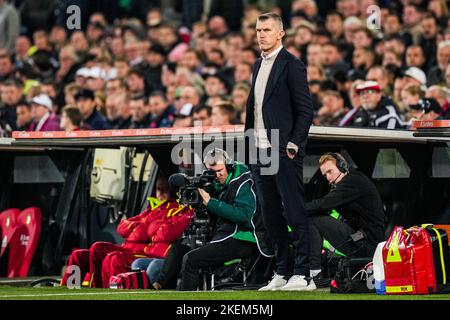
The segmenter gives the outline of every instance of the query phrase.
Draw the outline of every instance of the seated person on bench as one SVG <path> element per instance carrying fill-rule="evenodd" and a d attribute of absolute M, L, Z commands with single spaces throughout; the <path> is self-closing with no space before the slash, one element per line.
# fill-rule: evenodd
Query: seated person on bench
<path fill-rule="evenodd" d="M 181 205 L 177 201 L 175 189 L 169 188 L 166 195 L 161 196 L 162 186 L 167 184 L 167 179 L 160 177 L 157 183 L 157 198 L 161 201 L 157 207 L 147 209 L 139 215 L 121 221 L 117 228 L 118 234 L 125 239 L 122 245 L 100 241 L 96 242 L 88 249 L 81 249 L 75 248 L 72 252 L 67 265 L 75 265 L 79 267 L 82 274 L 86 274 L 82 285 L 98 288 L 108 288 L 110 276 L 129 271 L 132 263 L 137 257 L 158 258 L 165 258 L 171 244 L 181 237 L 184 231 L 189 225 L 193 217 L 194 212 L 189 206 Z M 65 272 L 60 285 L 66 285 L 71 273 Z"/>
<path fill-rule="evenodd" d="M 344 157 L 338 153 L 327 153 L 320 158 L 319 162 L 321 173 L 327 180 L 331 188 L 329 192 L 323 197 L 306 203 L 305 207 L 310 218 L 311 224 L 310 228 L 311 244 L 310 267 L 312 277 L 321 277 L 321 254 L 323 238 L 327 239 L 334 248 L 350 257 L 372 257 L 378 243 L 384 240 L 384 230 L 385 216 L 380 195 L 374 184 L 363 173 L 349 166 Z M 341 215 L 338 220 L 328 214 L 335 208 Z"/>

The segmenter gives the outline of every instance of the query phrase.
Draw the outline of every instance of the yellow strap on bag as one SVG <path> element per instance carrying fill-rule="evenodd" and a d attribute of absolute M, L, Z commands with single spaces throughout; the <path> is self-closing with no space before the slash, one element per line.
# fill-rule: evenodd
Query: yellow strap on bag
<path fill-rule="evenodd" d="M 439 232 L 436 228 L 431 228 L 436 234 L 438 239 L 439 247 L 439 252 L 441 264 L 442 271 L 443 277 L 443 284 L 446 284 L 446 274 L 445 263 L 443 253 L 442 240 L 441 236 Z"/>
<path fill-rule="evenodd" d="M 442 239 L 440 234 L 438 230 L 436 228 L 435 229 L 433 224 L 424 224 L 420 225 L 424 228 L 428 228 L 427 227 L 435 232 L 437 236 L 439 247 L 439 252 L 441 264 L 443 279 L 443 284 L 446 284 L 446 274 L 445 263 L 443 253 Z"/>

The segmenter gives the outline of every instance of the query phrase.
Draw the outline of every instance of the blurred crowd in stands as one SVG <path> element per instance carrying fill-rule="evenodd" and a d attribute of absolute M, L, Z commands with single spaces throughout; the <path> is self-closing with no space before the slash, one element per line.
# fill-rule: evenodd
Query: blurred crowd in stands
<path fill-rule="evenodd" d="M 314 125 L 373 127 L 393 129 L 409 129 L 413 120 L 450 119 L 450 29 L 448 5 L 445 0 L 326 0 L 154 0 L 71 0 L 0 0 L 0 136 L 10 136 L 12 131 L 94 130 L 111 129 L 177 127 L 240 124 L 245 120 L 245 107 L 251 84 L 253 64 L 260 55 L 256 37 L 256 19 L 262 12 L 273 11 L 282 16 L 285 28 L 284 47 L 302 60 L 307 68 L 308 82 L 315 110 Z M 373 4 L 379 8 L 379 28 L 373 28 Z M 81 15 L 67 8 L 76 5 Z M 71 28 L 78 18 L 80 29 Z"/>

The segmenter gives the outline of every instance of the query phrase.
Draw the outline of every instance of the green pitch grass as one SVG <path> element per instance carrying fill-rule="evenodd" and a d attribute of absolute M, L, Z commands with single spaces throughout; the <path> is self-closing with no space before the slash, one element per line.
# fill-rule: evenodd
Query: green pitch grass
<path fill-rule="evenodd" d="M 247 291 L 218 291 L 196 292 L 161 291 L 149 290 L 123 290 L 101 289 L 70 289 L 63 287 L 36 287 L 38 288 L 24 287 L 0 286 L 0 300 L 450 300 L 450 295 L 401 296 L 382 296 L 374 294 L 330 294 L 328 290 L 319 290 L 311 292 L 269 292 Z"/>

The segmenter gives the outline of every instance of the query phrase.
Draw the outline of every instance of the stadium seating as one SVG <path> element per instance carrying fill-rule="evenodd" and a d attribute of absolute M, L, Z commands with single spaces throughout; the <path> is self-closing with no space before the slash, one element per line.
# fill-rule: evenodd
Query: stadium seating
<path fill-rule="evenodd" d="M 16 225 L 18 217 L 21 212 L 19 209 L 15 208 L 4 210 L 4 211 L 0 213 L 0 230 L 2 245 L 1 244 L 0 257 L 1 257 L 5 254 L 7 247 L 10 242 L 15 230 L 16 230 Z"/>
<path fill-rule="evenodd" d="M 41 228 L 41 209 L 36 207 L 31 207 L 23 210 L 19 215 L 16 222 L 16 229 L 9 245 L 10 251 L 7 274 L 8 277 L 24 277 L 28 275 L 29 269 L 40 238 Z"/>

